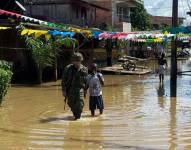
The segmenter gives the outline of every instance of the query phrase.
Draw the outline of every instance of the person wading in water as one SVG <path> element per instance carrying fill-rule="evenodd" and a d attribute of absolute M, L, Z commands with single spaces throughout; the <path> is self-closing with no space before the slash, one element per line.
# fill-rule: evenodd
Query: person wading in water
<path fill-rule="evenodd" d="M 165 70 L 167 66 L 167 60 L 165 59 L 165 55 L 163 52 L 158 60 L 158 64 L 159 66 L 158 70 L 160 83 L 164 84 L 162 83 L 164 83 L 164 78 Z"/>
<path fill-rule="evenodd" d="M 98 65 L 94 63 L 94 64 L 91 65 L 91 73 L 92 74 L 88 75 L 87 80 L 87 90 L 89 87 L 89 92 L 90 96 L 89 101 L 89 108 L 91 112 L 91 115 L 94 116 L 95 116 L 95 110 L 98 109 L 99 109 L 101 115 L 103 113 L 104 105 L 102 94 L 102 90 L 101 86 L 105 85 L 104 84 L 104 80 L 103 76 L 100 72 L 96 71 L 98 70 L 97 66 Z"/>
<path fill-rule="evenodd" d="M 83 110 L 84 104 L 85 93 L 86 81 L 88 73 L 88 69 L 81 64 L 82 60 L 83 62 L 83 55 L 82 57 L 81 53 L 74 53 L 72 57 L 72 64 L 68 65 L 65 69 L 63 73 L 62 82 L 62 87 L 63 95 L 65 98 L 65 104 L 67 100 L 67 103 L 69 107 L 70 107 L 74 117 L 75 117 L 75 121 L 76 120 L 81 118 L 81 114 Z"/>

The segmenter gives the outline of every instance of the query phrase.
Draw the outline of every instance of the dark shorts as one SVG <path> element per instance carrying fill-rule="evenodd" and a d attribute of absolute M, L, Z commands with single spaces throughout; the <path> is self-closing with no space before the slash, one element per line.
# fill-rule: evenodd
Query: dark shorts
<path fill-rule="evenodd" d="M 89 109 L 91 110 L 100 109 L 104 109 L 104 104 L 102 95 L 100 96 L 90 96 L 89 105 Z"/>

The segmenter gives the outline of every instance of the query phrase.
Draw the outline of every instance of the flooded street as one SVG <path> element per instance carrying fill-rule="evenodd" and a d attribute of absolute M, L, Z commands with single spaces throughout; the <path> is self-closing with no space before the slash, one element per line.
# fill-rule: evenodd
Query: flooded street
<path fill-rule="evenodd" d="M 105 108 L 104 115 L 96 118 L 91 118 L 88 108 L 88 98 L 85 102 L 85 107 L 82 119 L 78 121 L 72 121 L 72 114 L 67 107 L 64 112 L 64 99 L 61 92 L 60 81 L 56 83 L 48 83 L 38 87 L 24 86 L 19 86 L 13 85 L 10 90 L 5 102 L 0 110 L 0 150 L 69 150 L 76 149 L 81 150 L 96 149 L 110 149 L 114 150 L 119 149 L 149 149 L 158 150 L 162 149 L 177 150 L 191 150 L 191 76 L 178 76 L 178 95 L 177 99 L 170 99 L 170 78 L 168 74 L 165 80 L 164 86 L 159 86 L 158 77 L 153 74 L 144 76 L 105 76 L 106 84 L 103 89 L 105 104 Z M 186 62 L 181 62 L 184 66 L 183 70 L 190 70 Z"/>

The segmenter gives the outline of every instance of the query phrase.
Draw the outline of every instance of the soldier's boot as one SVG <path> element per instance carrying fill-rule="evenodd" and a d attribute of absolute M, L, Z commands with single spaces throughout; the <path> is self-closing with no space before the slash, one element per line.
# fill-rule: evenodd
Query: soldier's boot
<path fill-rule="evenodd" d="M 77 120 L 81 118 L 81 113 L 79 113 L 73 112 L 73 114 L 75 118 L 75 120 Z"/>
<path fill-rule="evenodd" d="M 81 114 L 79 114 L 75 116 L 75 120 L 77 120 L 81 118 Z"/>
<path fill-rule="evenodd" d="M 95 110 L 91 110 L 91 115 L 94 116 L 95 116 Z"/>
<path fill-rule="evenodd" d="M 100 109 L 100 115 L 104 114 L 103 113 L 103 109 Z"/>

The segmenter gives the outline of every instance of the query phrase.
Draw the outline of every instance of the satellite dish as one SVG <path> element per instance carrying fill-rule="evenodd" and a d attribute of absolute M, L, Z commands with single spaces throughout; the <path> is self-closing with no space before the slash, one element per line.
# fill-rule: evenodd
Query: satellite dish
<path fill-rule="evenodd" d="M 15 2 L 19 7 L 20 8 L 25 12 L 26 12 L 26 8 L 19 2 L 16 0 L 15 1 Z"/>

